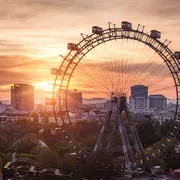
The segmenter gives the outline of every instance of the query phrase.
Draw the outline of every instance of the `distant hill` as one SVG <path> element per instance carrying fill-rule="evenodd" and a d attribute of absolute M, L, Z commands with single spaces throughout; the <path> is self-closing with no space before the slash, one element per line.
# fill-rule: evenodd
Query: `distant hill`
<path fill-rule="evenodd" d="M 97 98 L 85 99 L 84 97 L 83 102 L 83 104 L 93 104 L 102 103 L 106 101 L 107 101 L 107 99 L 101 98 Z"/>

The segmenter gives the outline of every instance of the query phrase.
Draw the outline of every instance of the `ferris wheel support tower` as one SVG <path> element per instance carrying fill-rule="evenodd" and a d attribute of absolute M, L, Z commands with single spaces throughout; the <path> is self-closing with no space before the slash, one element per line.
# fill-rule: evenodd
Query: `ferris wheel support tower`
<path fill-rule="evenodd" d="M 96 143 L 94 147 L 93 153 L 100 151 L 103 151 L 112 152 L 112 143 L 114 140 L 115 136 L 115 132 L 118 132 L 121 140 L 121 143 L 124 156 L 125 166 L 130 173 L 132 169 L 136 169 L 136 162 L 135 162 L 132 148 L 129 142 L 129 140 L 127 132 L 125 125 L 125 123 L 123 123 L 122 113 L 124 112 L 127 118 L 128 127 L 130 128 L 130 132 L 132 136 L 132 140 L 135 148 L 135 153 L 139 156 L 144 156 L 144 151 L 143 147 L 141 143 L 135 127 L 131 118 L 128 108 L 126 104 L 126 97 L 122 96 L 120 97 L 112 97 L 105 120 L 103 124 L 100 132 L 97 139 Z M 104 148 L 103 144 L 104 144 L 103 140 L 105 139 L 106 133 L 108 130 L 108 125 L 113 121 L 114 121 L 112 131 L 110 137 L 106 146 L 106 148 Z M 112 117 L 112 112 L 116 113 L 114 117 Z M 117 148 L 117 152 L 119 151 Z"/>

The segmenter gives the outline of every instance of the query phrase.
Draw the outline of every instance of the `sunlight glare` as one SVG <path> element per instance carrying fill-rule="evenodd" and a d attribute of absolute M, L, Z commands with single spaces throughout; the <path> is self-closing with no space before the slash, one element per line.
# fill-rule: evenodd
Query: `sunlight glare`
<path fill-rule="evenodd" d="M 49 82 L 44 81 L 40 82 L 36 84 L 35 85 L 36 88 L 39 89 L 46 91 L 52 91 L 53 87 L 52 84 L 54 83 L 50 82 Z"/>

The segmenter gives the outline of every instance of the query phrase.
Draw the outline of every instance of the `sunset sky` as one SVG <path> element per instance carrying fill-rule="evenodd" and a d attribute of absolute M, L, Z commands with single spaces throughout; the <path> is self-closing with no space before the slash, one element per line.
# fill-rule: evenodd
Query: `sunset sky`
<path fill-rule="evenodd" d="M 180 0 L 112 0 L 110 1 L 100 0 L 19 0 L 0 0 L 0 84 L 0 100 L 5 100 L 10 99 L 10 86 L 15 83 L 20 83 L 35 84 L 35 89 L 36 101 L 40 102 L 52 92 L 48 83 L 53 83 L 54 77 L 50 73 L 50 69 L 54 67 L 58 67 L 61 61 L 60 54 L 64 56 L 67 52 L 66 48 L 68 42 L 72 42 L 76 43 L 80 41 L 80 33 L 90 34 L 92 25 L 98 25 L 103 27 L 107 27 L 107 22 L 112 22 L 119 26 L 120 26 L 121 21 L 126 20 L 133 23 L 134 26 L 141 24 L 146 27 L 145 31 L 149 31 L 152 29 L 156 29 L 162 32 L 162 38 L 167 39 L 172 41 L 170 47 L 173 51 L 180 50 L 180 10 Z"/>

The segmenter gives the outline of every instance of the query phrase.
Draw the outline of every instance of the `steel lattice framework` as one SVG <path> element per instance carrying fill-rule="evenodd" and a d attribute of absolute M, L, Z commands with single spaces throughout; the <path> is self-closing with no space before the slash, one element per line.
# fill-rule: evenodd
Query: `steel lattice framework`
<path fill-rule="evenodd" d="M 84 158 L 89 154 L 78 144 L 72 135 L 67 131 L 66 127 L 72 125 L 71 120 L 69 116 L 68 110 L 67 97 L 69 84 L 74 71 L 80 62 L 83 57 L 93 49 L 101 44 L 109 41 L 113 41 L 119 39 L 129 39 L 133 40 L 138 41 L 148 46 L 158 54 L 165 63 L 169 70 L 174 81 L 174 85 L 176 90 L 176 108 L 174 116 L 174 124 L 172 128 L 167 135 L 167 136 L 162 139 L 161 142 L 156 145 L 151 152 L 147 155 L 145 159 L 138 159 L 139 163 L 143 164 L 144 161 L 148 161 L 150 163 L 160 155 L 161 155 L 166 148 L 171 144 L 174 143 L 174 139 L 178 137 L 180 132 L 180 114 L 179 110 L 180 88 L 180 64 L 178 59 L 168 46 L 170 43 L 170 41 L 166 40 L 162 42 L 156 38 L 151 37 L 150 35 L 144 32 L 144 26 L 138 25 L 137 29 L 133 29 L 127 30 L 128 29 L 119 28 L 109 23 L 109 27 L 100 34 L 93 33 L 90 35 L 86 35 L 82 34 L 82 39 L 77 45 L 77 50 L 75 51 L 71 50 L 66 56 L 60 56 L 64 59 L 57 71 L 53 91 L 53 100 L 58 99 L 58 105 L 53 104 L 54 114 L 55 118 L 57 122 L 62 121 L 62 124 L 59 129 L 61 130 L 64 137 L 69 144 L 74 144 L 74 151 L 83 154 Z"/>

